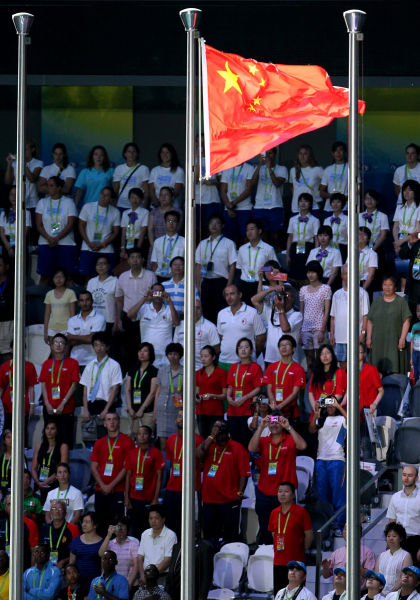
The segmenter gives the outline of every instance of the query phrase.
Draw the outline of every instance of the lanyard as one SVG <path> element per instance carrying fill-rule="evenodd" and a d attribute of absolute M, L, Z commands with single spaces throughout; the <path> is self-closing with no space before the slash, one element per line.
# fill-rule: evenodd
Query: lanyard
<path fill-rule="evenodd" d="M 346 167 L 346 163 L 344 163 L 340 177 L 339 183 L 339 187 L 337 189 L 337 164 L 334 164 L 334 190 L 338 189 L 339 190 L 341 191 L 342 187 L 342 183 L 344 172 Z"/>
<path fill-rule="evenodd" d="M 367 252 L 366 254 L 363 250 L 360 252 L 359 269 L 359 273 L 361 276 L 362 272 L 362 267 L 364 262 L 367 255 Z"/>
<path fill-rule="evenodd" d="M 302 216 L 299 214 L 297 218 L 297 227 L 298 237 L 298 241 L 301 241 L 300 232 L 300 225 L 299 216 Z M 302 239 L 303 239 L 304 242 L 306 238 L 306 231 L 307 225 L 309 221 L 309 217 L 308 216 L 308 221 L 305 222 L 304 226 Z"/>
<path fill-rule="evenodd" d="M 141 470 L 140 474 L 142 475 L 143 473 L 145 460 L 148 455 L 150 449 L 150 445 L 149 445 L 146 452 L 145 452 L 142 463 Z M 139 468 L 141 452 L 141 448 L 139 448 L 137 462 L 137 476 L 139 473 Z"/>
<path fill-rule="evenodd" d="M 8 569 L 4 576 L 0 586 L 0 593 L 1 593 L 5 584 L 5 583 L 9 577 L 9 569 Z"/>
<path fill-rule="evenodd" d="M 9 373 L 8 371 L 9 385 L 11 391 L 13 388 L 13 377 L 12 370 L 13 360 L 10 360 L 9 363 Z"/>
<path fill-rule="evenodd" d="M 413 209 L 410 217 L 408 223 L 405 222 L 406 212 L 407 206 L 404 207 L 403 217 L 403 221 L 402 225 L 408 227 L 410 227 L 413 216 L 417 208 L 416 205 Z"/>
<path fill-rule="evenodd" d="M 109 434 L 107 442 L 108 440 L 109 455 L 108 460 L 113 460 L 113 452 L 116 444 L 119 438 L 120 434 L 121 433 L 119 433 L 114 442 L 111 449 Z"/>
<path fill-rule="evenodd" d="M 46 565 L 42 570 L 39 582 L 39 586 L 38 587 L 42 588 L 42 583 L 46 570 Z M 32 579 L 32 585 L 34 589 L 35 587 L 35 573 L 37 569 L 38 571 L 37 567 L 34 567 Z"/>
<path fill-rule="evenodd" d="M 107 584 L 106 582 L 105 584 L 105 580 L 103 580 L 104 586 L 106 591 L 108 591 L 108 589 L 114 577 L 115 576 L 111 576 L 108 580 Z M 102 576 L 96 580 L 96 584 L 94 585 L 97 585 L 101 583 Z M 100 597 L 104 597 L 100 594 L 97 594 L 97 599 L 99 599 Z"/>
<path fill-rule="evenodd" d="M 96 376 L 95 381 L 93 381 L 93 374 L 95 366 L 96 363 L 93 364 L 91 372 L 91 388 L 94 387 L 98 380 L 105 365 L 108 360 L 109 357 L 107 355 L 107 357 L 104 361 L 98 368 L 98 370 Z"/>
<path fill-rule="evenodd" d="M 238 363 L 235 376 L 235 388 L 237 389 L 242 389 L 245 377 L 248 372 L 250 368 L 250 364 L 245 371 L 242 376 L 241 383 L 240 387 L 238 388 L 238 375 L 241 364 L 242 363 Z"/>
<path fill-rule="evenodd" d="M 216 459 L 217 447 L 215 447 L 214 452 L 213 463 L 220 465 L 221 461 L 226 450 L 226 446 L 222 451 L 218 461 L 216 463 Z"/>
<path fill-rule="evenodd" d="M 98 227 L 99 211 L 99 201 L 97 204 L 96 214 L 95 225 L 95 231 L 98 231 Z M 109 209 L 109 204 L 106 208 L 106 213 L 104 219 L 104 224 L 107 220 Z M 104 225 L 102 223 L 102 230 Z"/>
<path fill-rule="evenodd" d="M 4 454 L 2 464 L 1 478 L 4 482 L 8 477 L 8 473 L 10 465 L 11 459 L 11 455 L 7 462 L 6 467 L 4 470 L 6 457 Z"/>
<path fill-rule="evenodd" d="M 208 260 L 212 261 L 213 256 L 219 244 L 223 237 L 223 235 L 221 235 L 213 251 L 212 248 L 212 242 L 211 238 L 207 239 L 206 244 L 204 255 L 204 260 L 206 260 L 207 254 L 207 249 L 210 242 L 210 259 Z"/>
<path fill-rule="evenodd" d="M 378 211 L 376 208 L 375 213 L 375 214 L 372 226 L 371 233 L 372 237 L 373 237 L 375 229 L 377 217 L 378 215 Z M 367 226 L 367 222 L 365 218 L 364 220 L 365 222 L 365 226 Z"/>
<path fill-rule="evenodd" d="M 49 456 L 47 466 L 49 469 L 51 461 L 55 448 L 55 445 L 52 450 L 49 452 Z M 43 458 L 43 465 L 45 468 L 45 458 Z"/>
<path fill-rule="evenodd" d="M 312 193 L 314 188 L 308 184 L 306 180 L 302 168 L 301 171 L 301 177 L 304 183 L 308 189 L 309 189 Z"/>
<path fill-rule="evenodd" d="M 177 376 L 178 377 L 177 390 L 178 394 L 181 391 L 182 387 L 182 376 L 180 372 Z M 172 375 L 171 371 L 169 371 L 169 376 L 170 388 L 172 395 L 174 392 L 174 386 L 173 382 Z"/>
<path fill-rule="evenodd" d="M 284 439 L 282 439 L 277 450 L 277 452 L 274 460 L 277 462 L 279 454 L 284 442 Z M 269 457 L 270 463 L 272 460 L 272 444 L 270 440 L 269 449 Z"/>
<path fill-rule="evenodd" d="M 283 387 L 285 377 L 289 369 L 293 362 L 292 360 L 288 365 L 284 372 L 282 376 L 281 383 L 281 387 Z M 280 367 L 282 363 L 280 362 L 276 370 L 276 381 L 275 386 L 277 389 L 278 385 L 278 374 Z"/>
<path fill-rule="evenodd" d="M 51 222 L 52 224 L 55 220 L 56 224 L 58 221 L 59 214 L 62 197 L 60 197 L 55 215 L 54 217 L 53 209 L 52 200 L 50 196 L 50 203 L 49 201 L 50 209 L 50 216 Z"/>
<path fill-rule="evenodd" d="M 167 236 L 165 234 L 162 247 L 162 252 L 163 258 L 167 260 L 168 262 L 171 257 L 174 249 L 178 240 L 179 236 L 180 235 L 177 235 L 175 241 L 172 246 L 170 252 L 166 257 L 165 254 L 165 248 L 166 240 Z"/>
<path fill-rule="evenodd" d="M 360 374 L 363 369 L 365 363 L 363 362 L 361 367 L 359 368 L 359 372 Z"/>
<path fill-rule="evenodd" d="M 9 523 L 7 519 L 6 518 L 5 527 L 5 539 L 6 545 L 8 545 L 9 539 L 9 534 L 8 529 Z"/>
<path fill-rule="evenodd" d="M 56 383 L 55 385 L 58 386 L 59 384 L 61 373 L 62 367 L 65 359 L 63 358 L 61 361 L 61 363 L 58 372 Z M 51 373 L 51 386 L 54 386 L 54 369 L 55 361 L 54 358 L 52 362 Z"/>
<path fill-rule="evenodd" d="M 73 592 L 72 593 L 69 585 L 67 589 L 68 600 L 76 600 L 76 598 L 77 590 L 79 589 L 79 585 L 78 584 Z"/>
<path fill-rule="evenodd" d="M 405 165 L 405 180 L 412 179 L 414 179 L 414 177 L 413 177 L 409 167 L 407 166 L 409 165 Z"/>
<path fill-rule="evenodd" d="M 181 442 L 181 448 L 178 457 L 176 456 L 178 437 L 178 433 L 175 440 L 174 453 L 174 457 L 176 462 L 179 462 L 182 454 L 183 449 L 183 445 Z"/>
<path fill-rule="evenodd" d="M 137 380 L 139 373 L 140 375 L 140 370 L 136 372 L 136 374 L 134 380 L 134 387 L 135 389 L 139 389 L 141 386 L 141 384 L 147 372 L 147 368 L 146 368 L 140 378 L 139 384 L 137 387 Z"/>
<path fill-rule="evenodd" d="M 59 546 L 61 542 L 63 535 L 67 525 L 66 521 L 63 526 L 56 545 L 55 550 L 56 551 L 58 551 Z M 53 550 L 52 537 L 52 525 L 51 525 L 49 534 L 50 548 L 51 552 Z"/>
<path fill-rule="evenodd" d="M 283 531 L 281 531 L 281 517 L 282 513 L 280 512 L 278 516 L 278 533 L 284 535 L 287 527 L 288 521 L 291 513 L 290 510 L 287 514 L 286 520 L 283 529 Z"/>
<path fill-rule="evenodd" d="M 235 177 L 235 167 L 232 168 L 231 187 L 233 192 L 234 191 L 237 189 L 241 172 L 243 168 L 243 164 L 242 164 L 239 169 L 239 171 L 237 175 L 237 177 Z"/>
<path fill-rule="evenodd" d="M 0 285 L 0 296 L 3 297 L 4 293 L 7 283 L 7 276 L 4 282 L 4 284 Z"/>
<path fill-rule="evenodd" d="M 340 222 L 338 223 L 337 224 L 335 234 L 334 233 L 333 238 L 335 235 L 335 237 L 338 243 L 339 235 L 339 231 L 340 225 L 341 223 L 341 219 L 339 219 Z M 330 223 L 333 230 L 333 224 L 331 220 L 335 217 L 330 217 Z"/>
<path fill-rule="evenodd" d="M 269 174 L 269 170 L 267 166 L 265 166 L 265 194 L 267 193 L 268 181 L 269 179 L 270 181 L 270 186 L 269 190 L 270 194 L 271 194 L 273 182 L 271 177 Z"/>
<path fill-rule="evenodd" d="M 331 394 L 333 394 L 335 390 L 336 386 L 336 374 L 334 374 L 333 379 L 333 388 Z M 325 382 L 322 387 L 323 392 L 325 392 Z"/>
<path fill-rule="evenodd" d="M 257 250 L 255 254 L 253 270 L 255 271 L 256 267 L 256 263 L 258 258 L 258 255 L 261 248 L 258 245 Z M 251 245 L 248 246 L 249 262 L 249 269 L 251 269 Z"/>
<path fill-rule="evenodd" d="M 67 497 L 69 491 L 70 485 L 70 483 L 67 488 L 63 499 L 65 500 Z M 61 489 L 57 488 L 57 499 L 59 499 L 60 490 Z"/>

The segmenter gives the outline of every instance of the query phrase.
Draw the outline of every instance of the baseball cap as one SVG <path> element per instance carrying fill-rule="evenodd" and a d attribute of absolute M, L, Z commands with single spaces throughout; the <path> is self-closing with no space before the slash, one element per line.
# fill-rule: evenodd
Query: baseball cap
<path fill-rule="evenodd" d="M 369 570 L 365 573 L 365 577 L 366 579 L 370 578 L 374 578 L 381 582 L 384 587 L 386 584 L 386 580 L 383 574 L 382 573 L 371 570 Z"/>
<path fill-rule="evenodd" d="M 338 567 L 333 570 L 335 571 L 333 571 L 335 575 L 339 574 L 340 573 L 344 573 L 346 576 L 346 568 L 342 567 Z"/>
<path fill-rule="evenodd" d="M 307 571 L 306 566 L 303 562 L 299 561 L 289 561 L 287 564 L 287 568 L 290 569 L 294 568 L 294 567 L 302 570 L 306 573 Z"/>
<path fill-rule="evenodd" d="M 416 574 L 419 579 L 420 579 L 420 569 L 417 567 L 413 565 L 405 567 L 402 570 L 403 573 L 408 573 L 406 572 L 411 571 L 415 574 Z"/>

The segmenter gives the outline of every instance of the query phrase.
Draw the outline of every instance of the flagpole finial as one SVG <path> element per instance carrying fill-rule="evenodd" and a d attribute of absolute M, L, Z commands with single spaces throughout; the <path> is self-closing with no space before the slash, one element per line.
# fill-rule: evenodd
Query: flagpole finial
<path fill-rule="evenodd" d="M 364 24 L 366 16 L 366 12 L 356 9 L 344 11 L 343 15 L 347 28 L 348 33 L 360 33 Z"/>
<path fill-rule="evenodd" d="M 198 27 L 201 16 L 201 10 L 196 8 L 186 8 L 179 12 L 180 17 L 186 31 L 193 30 L 197 29 Z"/>
<path fill-rule="evenodd" d="M 17 13 L 12 16 L 12 20 L 14 24 L 17 34 L 28 35 L 30 31 L 34 18 L 33 14 L 27 13 Z"/>

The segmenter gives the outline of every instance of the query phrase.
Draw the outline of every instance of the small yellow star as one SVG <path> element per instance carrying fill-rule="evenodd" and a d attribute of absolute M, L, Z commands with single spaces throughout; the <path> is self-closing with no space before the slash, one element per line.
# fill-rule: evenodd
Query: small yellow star
<path fill-rule="evenodd" d="M 259 83 L 260 86 L 264 87 L 266 83 L 266 82 L 262 77 L 261 80 Z"/>
<path fill-rule="evenodd" d="M 230 69 L 227 60 L 225 66 L 226 71 L 216 71 L 225 81 L 224 94 L 232 87 L 236 89 L 242 95 L 242 91 L 237 81 L 239 78 L 239 76 L 233 73 Z"/>
<path fill-rule="evenodd" d="M 256 112 L 256 110 L 252 104 L 251 103 L 248 107 L 248 110 L 255 112 Z"/>
<path fill-rule="evenodd" d="M 249 72 L 254 75 L 258 72 L 258 70 L 256 66 L 252 64 L 250 65 L 249 66 Z"/>
<path fill-rule="evenodd" d="M 261 102 L 261 98 L 257 96 L 258 97 L 254 98 L 253 103 L 254 101 L 254 105 L 259 105 L 261 104 L 260 100 Z"/>

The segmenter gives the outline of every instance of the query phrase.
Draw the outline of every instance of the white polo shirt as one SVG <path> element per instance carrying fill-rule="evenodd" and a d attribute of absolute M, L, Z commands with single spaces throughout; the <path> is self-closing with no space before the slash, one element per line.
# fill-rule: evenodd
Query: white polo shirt
<path fill-rule="evenodd" d="M 255 309 L 242 302 L 240 308 L 233 314 L 230 306 L 219 311 L 217 319 L 217 330 L 220 336 L 222 336 L 221 347 L 220 361 L 224 363 L 234 363 L 238 361 L 238 357 L 236 353 L 236 347 L 237 341 L 243 337 L 250 339 L 253 344 L 254 350 L 252 354 L 254 361 L 256 357 L 255 350 L 256 336 L 266 333 L 266 329 L 262 320 Z"/>
<path fill-rule="evenodd" d="M 195 324 L 195 370 L 201 369 L 202 365 L 200 358 L 200 352 L 203 347 L 207 345 L 214 346 L 220 344 L 220 338 L 216 327 L 213 323 L 201 316 L 199 320 Z M 184 320 L 182 320 L 179 326 L 176 327 L 172 341 L 180 343 L 184 347 Z"/>
<path fill-rule="evenodd" d="M 103 331 L 106 329 L 106 323 L 104 315 L 97 312 L 94 309 L 83 319 L 80 313 L 74 316 L 69 319 L 67 329 L 67 333 L 75 335 L 90 335 L 96 332 Z M 88 364 L 88 362 L 95 358 L 95 353 L 91 344 L 77 344 L 72 347 L 71 352 L 71 357 L 78 361 L 79 365 L 84 366 Z"/>
<path fill-rule="evenodd" d="M 139 207 L 134 211 L 131 208 L 124 211 L 121 218 L 121 227 L 126 229 L 126 248 L 130 249 L 134 247 L 134 240 L 139 239 L 141 230 L 143 227 L 147 227 L 149 215 L 149 211 L 143 208 Z M 136 220 L 132 223 L 132 217 L 130 216 L 133 211 L 136 215 Z"/>
<path fill-rule="evenodd" d="M 48 235 L 53 235 L 57 234 L 65 228 L 68 222 L 68 217 L 78 217 L 77 209 L 73 200 L 69 197 L 63 196 L 59 199 L 52 199 L 48 196 L 38 201 L 35 213 L 42 215 L 42 223 Z M 73 229 L 63 238 L 58 241 L 58 245 L 62 246 L 65 245 L 75 246 L 74 234 Z M 38 245 L 48 245 L 48 241 L 43 236 L 39 235 Z"/>
<path fill-rule="evenodd" d="M 300 214 L 290 217 L 287 233 L 293 235 L 293 242 L 303 241 L 308 242 L 313 242 L 316 235 L 320 226 L 320 221 L 315 217 L 311 214 L 305 216 L 309 218 L 307 222 L 302 222 L 299 220 Z"/>
<path fill-rule="evenodd" d="M 252 179 L 255 168 L 246 162 L 236 167 L 228 169 L 222 172 L 221 177 L 221 182 L 227 184 L 227 194 L 230 201 L 232 201 L 242 194 L 245 189 L 247 181 Z M 235 210 L 252 210 L 251 194 L 236 206 Z"/>
<path fill-rule="evenodd" d="M 411 206 L 403 205 L 398 205 L 394 214 L 393 218 L 393 222 L 399 222 L 399 235 L 406 235 L 412 233 L 416 230 L 417 221 L 420 221 L 420 208 L 416 206 L 414 201 Z"/>
<path fill-rule="evenodd" d="M 185 238 L 176 234 L 172 236 L 165 235 L 160 237 L 155 240 L 151 256 L 151 263 L 157 263 L 158 267 L 155 273 L 164 277 L 170 277 L 170 269 L 169 264 L 172 259 L 178 256 L 184 257 L 185 249 Z"/>
<path fill-rule="evenodd" d="M 325 168 L 323 174 L 321 184 L 327 186 L 328 193 L 340 193 L 346 196 L 348 195 L 348 163 L 340 164 L 333 163 Z M 326 201 L 324 208 L 325 211 L 332 211 L 330 197 Z M 347 209 L 347 204 L 342 209 Z"/>
<path fill-rule="evenodd" d="M 258 281 L 258 270 L 269 260 L 273 260 L 277 261 L 277 257 L 274 248 L 270 245 L 261 240 L 260 240 L 257 246 L 253 246 L 249 243 L 243 245 L 238 249 L 237 268 L 241 270 L 241 274 L 240 278 L 242 281 L 253 282 Z"/>
<path fill-rule="evenodd" d="M 366 280 L 368 276 L 368 271 L 370 267 L 378 268 L 378 257 L 377 252 L 367 246 L 359 252 L 359 269 L 360 281 L 362 282 Z M 348 261 L 346 259 L 346 264 Z"/>
<path fill-rule="evenodd" d="M 321 247 L 315 248 L 311 250 L 306 263 L 307 264 L 311 261 L 318 260 L 323 268 L 323 277 L 328 279 L 331 273 L 332 269 L 337 267 L 341 268 L 343 264 L 341 254 L 339 250 L 330 246 L 325 249 L 327 251 L 327 255 L 321 258 L 317 258 L 318 253 L 321 252 Z"/>
<path fill-rule="evenodd" d="M 99 280 L 99 276 L 89 279 L 87 286 L 87 290 L 91 292 L 93 299 L 93 308 L 99 313 L 104 315 L 107 323 L 114 323 L 115 319 L 115 291 L 118 278 L 110 275 L 105 280 L 101 281 Z"/>
<path fill-rule="evenodd" d="M 314 594 L 305 586 L 302 589 L 296 597 L 294 597 L 294 593 L 297 591 L 297 587 L 290 591 L 289 590 L 288 586 L 280 590 L 275 596 L 275 600 L 279 600 L 283 599 L 284 600 L 289 599 L 293 597 L 293 600 L 317 600 Z"/>
<path fill-rule="evenodd" d="M 118 362 L 107 356 L 99 363 L 96 358 L 89 363 L 84 370 L 80 380 L 80 384 L 87 388 L 88 396 L 91 388 L 95 385 L 98 371 L 105 361 L 99 376 L 99 385 L 95 399 L 101 399 L 107 401 L 109 398 L 110 388 L 115 385 L 121 385 L 122 381 L 122 374 L 120 366 Z"/>
<path fill-rule="evenodd" d="M 339 244 L 343 244 L 347 245 L 348 241 L 348 217 L 342 212 L 338 217 L 339 223 L 335 222 L 335 216 L 333 215 L 325 219 L 323 224 L 331 227 L 333 234 L 333 238 L 331 241 L 331 245 L 335 245 L 336 248 Z"/>
<path fill-rule="evenodd" d="M 405 529 L 408 535 L 420 535 L 420 493 L 418 488 L 416 488 L 408 497 L 403 490 L 402 490 L 392 495 L 386 516 L 387 519 L 392 519 L 401 524 Z"/>
<path fill-rule="evenodd" d="M 370 214 L 366 211 L 360 213 L 359 218 L 359 226 L 363 226 L 368 228 L 371 232 L 371 239 L 370 241 L 372 245 L 376 242 L 382 230 L 389 230 L 389 223 L 387 215 L 385 213 L 381 212 L 376 209 L 372 214 L 373 219 L 371 224 L 367 219 L 365 215 Z"/>
<path fill-rule="evenodd" d="M 414 180 L 420 183 L 420 162 L 418 162 L 416 166 L 412 169 L 406 164 L 399 167 L 395 170 L 393 179 L 393 183 L 401 188 L 404 182 L 408 180 Z M 402 192 L 400 191 L 397 202 L 398 206 L 402 204 Z"/>
<path fill-rule="evenodd" d="M 268 209 L 283 207 L 282 195 L 283 189 L 283 183 L 278 188 L 274 185 L 268 169 L 266 165 L 262 165 L 259 171 L 257 188 L 255 200 L 255 209 Z M 277 165 L 276 164 L 273 170 L 276 177 L 281 178 L 288 182 L 288 171 L 286 167 Z"/>
<path fill-rule="evenodd" d="M 157 362 L 161 361 L 165 356 L 165 349 L 168 344 L 172 342 L 173 332 L 173 322 L 170 307 L 163 305 L 160 311 L 156 311 L 152 303 L 148 303 L 141 306 L 137 316 L 140 322 L 140 338 L 142 342 L 148 342 L 153 344 Z"/>
<path fill-rule="evenodd" d="M 86 222 L 86 235 L 91 242 L 102 242 L 111 233 L 114 226 L 120 226 L 120 213 L 118 209 L 112 205 L 105 207 L 99 205 L 99 202 L 93 202 L 84 205 L 81 210 L 79 217 L 80 220 Z M 105 253 L 109 253 L 113 252 L 113 244 L 108 244 L 105 248 L 101 248 L 96 252 Z M 84 240 L 81 247 L 81 251 L 91 251 Z"/>
<path fill-rule="evenodd" d="M 330 315 L 335 318 L 335 339 L 337 344 L 348 344 L 347 333 L 348 294 L 348 291 L 341 288 L 333 294 Z M 368 314 L 370 305 L 368 292 L 360 287 L 359 290 L 359 334 L 362 329 L 363 317 Z"/>
<path fill-rule="evenodd" d="M 237 253 L 235 244 L 232 240 L 221 235 L 213 240 L 210 237 L 201 241 L 197 248 L 195 257 L 196 263 L 200 265 L 204 268 L 209 261 L 213 262 L 213 269 L 205 273 L 202 272 L 202 276 L 206 279 L 220 278 L 221 277 L 227 279 L 229 274 L 229 267 L 237 261 Z"/>
<path fill-rule="evenodd" d="M 217 175 L 215 174 L 210 177 L 210 179 L 205 181 L 196 183 L 195 186 L 195 197 L 198 208 L 201 205 L 206 205 L 214 203 L 220 204 L 221 202 L 217 186 Z M 204 178 L 205 172 L 205 158 L 206 157 L 202 156 L 201 163 L 201 174 Z"/>
<path fill-rule="evenodd" d="M 148 181 L 149 177 L 149 170 L 147 166 L 143 165 L 135 165 L 130 167 L 125 163 L 117 166 L 114 171 L 113 178 L 113 182 L 120 182 L 120 192 L 123 187 L 125 188 L 118 198 L 117 206 L 123 208 L 130 208 L 130 204 L 128 197 L 130 189 L 135 188 L 139 188 L 144 192 L 144 183 Z"/>
<path fill-rule="evenodd" d="M 47 498 L 43 507 L 44 512 L 51 510 L 51 502 L 55 500 L 63 500 L 66 504 L 67 509 L 66 516 L 66 521 L 70 522 L 73 517 L 74 511 L 81 510 L 83 511 L 84 507 L 82 492 L 70 484 L 67 490 L 60 490 L 56 488 L 48 492 Z"/>
<path fill-rule="evenodd" d="M 264 303 L 262 311 L 260 314 L 267 329 L 267 337 L 264 360 L 267 362 L 272 363 L 280 360 L 280 355 L 278 347 L 278 342 L 282 335 L 287 334 L 292 336 L 295 340 L 298 348 L 299 346 L 298 342 L 303 320 L 303 315 L 298 311 L 291 309 L 285 314 L 290 326 L 290 331 L 283 331 L 280 325 L 279 313 L 276 308 L 273 315 L 274 326 L 271 321 L 272 304 L 268 305 Z M 299 363 L 297 349 L 292 359 Z"/>
<path fill-rule="evenodd" d="M 153 564 L 157 565 L 162 562 L 166 558 L 171 558 L 173 546 L 177 543 L 177 537 L 175 533 L 164 525 L 162 530 L 158 536 L 154 537 L 152 536 L 153 531 L 151 528 L 146 530 L 142 533 L 138 553 L 139 555 L 144 557 L 143 567 L 146 568 L 148 565 Z"/>

